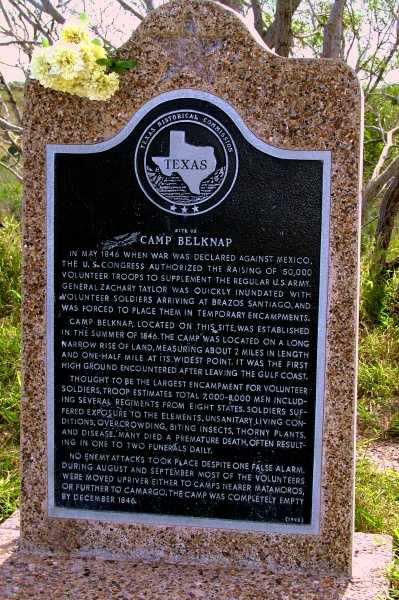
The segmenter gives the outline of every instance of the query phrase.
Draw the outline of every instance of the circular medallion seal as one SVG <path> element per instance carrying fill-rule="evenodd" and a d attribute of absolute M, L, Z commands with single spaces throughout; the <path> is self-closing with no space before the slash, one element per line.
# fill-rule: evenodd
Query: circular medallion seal
<path fill-rule="evenodd" d="M 225 200 L 232 188 L 236 179 L 238 168 L 238 158 L 236 146 L 227 128 L 209 114 L 196 110 L 183 109 L 167 112 L 160 116 L 147 127 L 139 139 L 135 154 L 135 171 L 140 187 L 148 199 L 159 208 L 171 214 L 186 216 L 196 216 L 211 210 Z"/>

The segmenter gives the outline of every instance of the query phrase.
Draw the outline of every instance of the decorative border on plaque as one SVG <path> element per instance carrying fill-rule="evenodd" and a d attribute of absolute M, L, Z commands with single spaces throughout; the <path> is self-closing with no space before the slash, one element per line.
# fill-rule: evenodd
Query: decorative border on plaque
<path fill-rule="evenodd" d="M 181 89 L 154 97 L 139 109 L 122 130 L 115 136 L 101 143 L 80 145 L 53 144 L 46 147 L 47 187 L 47 296 L 46 300 L 47 322 L 47 430 L 48 474 L 48 513 L 50 517 L 81 519 L 91 519 L 119 523 L 143 523 L 155 525 L 174 525 L 285 534 L 319 534 L 321 513 L 322 447 L 325 382 L 328 288 L 331 158 L 331 151 L 288 150 L 274 147 L 260 140 L 246 125 L 235 109 L 225 101 L 213 94 L 191 89 Z M 55 505 L 54 479 L 54 316 L 54 196 L 55 158 L 57 154 L 93 154 L 113 148 L 123 142 L 149 112 L 168 100 L 200 99 L 218 107 L 230 117 L 246 140 L 261 152 L 280 159 L 320 161 L 323 169 L 319 292 L 318 321 L 315 422 L 311 524 L 304 525 L 268 523 L 240 520 L 108 511 L 99 511 L 88 509 L 62 508 Z M 198 212 L 192 209 L 198 204 L 188 193 L 182 194 L 180 209 L 175 211 L 167 197 L 167 190 L 161 192 L 153 184 L 150 173 L 146 173 L 147 181 L 152 191 L 143 190 L 146 196 L 162 210 L 184 216 L 195 216 Z M 238 167 L 238 158 L 231 171 L 234 176 L 229 183 L 229 187 L 223 197 L 204 191 L 202 201 L 207 208 L 202 213 L 214 208 L 211 202 L 213 196 L 218 198 L 217 205 L 225 199 L 234 183 Z M 202 191 L 191 181 L 191 191 Z M 225 184 L 226 177 L 223 172 L 221 187 Z M 180 140 L 184 142 L 184 136 L 180 133 Z M 159 201 L 163 194 L 164 205 Z M 187 206 L 187 214 L 181 209 Z M 138 178 L 141 187 L 143 180 Z M 157 194 L 155 202 L 153 192 Z"/>

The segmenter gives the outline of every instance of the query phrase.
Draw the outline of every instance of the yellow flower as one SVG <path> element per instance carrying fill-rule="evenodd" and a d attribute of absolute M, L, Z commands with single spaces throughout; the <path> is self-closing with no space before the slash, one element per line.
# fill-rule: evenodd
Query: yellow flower
<path fill-rule="evenodd" d="M 78 44 L 83 41 L 88 41 L 90 38 L 89 32 L 83 23 L 77 22 L 71 22 L 66 24 L 65 24 L 61 30 L 60 36 L 63 41 L 70 43 Z"/>
<path fill-rule="evenodd" d="M 117 90 L 119 86 L 119 76 L 115 73 L 111 73 L 107 74 L 102 71 L 98 73 L 93 73 L 93 77 L 88 87 L 87 94 L 87 98 L 94 100 L 108 100 Z"/>
<path fill-rule="evenodd" d="M 98 45 L 91 42 L 83 42 L 79 44 L 80 52 L 83 62 L 87 65 L 94 63 L 99 59 L 106 58 L 107 54 L 103 46 Z"/>
<path fill-rule="evenodd" d="M 31 64 L 31 76 L 36 79 L 45 87 L 95 100 L 107 100 L 115 93 L 119 86 L 119 76 L 115 73 L 107 73 L 106 65 L 98 65 L 97 60 L 107 58 L 106 51 L 100 42 L 93 41 L 84 25 L 80 23 L 72 23 L 64 26 L 61 33 L 61 39 L 50 47 L 36 48 L 33 53 Z"/>
<path fill-rule="evenodd" d="M 78 49 L 75 45 L 71 44 L 67 45 L 57 45 L 53 47 L 53 51 L 51 59 L 51 64 L 50 75 L 55 75 L 62 76 L 65 80 L 74 79 L 79 72 L 84 68 L 84 65 Z"/>
<path fill-rule="evenodd" d="M 108 57 L 105 48 L 101 45 L 93 43 L 91 44 L 92 48 L 92 51 L 95 58 L 95 60 L 96 60 Z"/>
<path fill-rule="evenodd" d="M 31 66 L 31 77 L 38 80 L 47 87 L 43 82 L 48 80 L 49 73 L 51 65 L 51 48 L 35 48 L 32 55 Z"/>

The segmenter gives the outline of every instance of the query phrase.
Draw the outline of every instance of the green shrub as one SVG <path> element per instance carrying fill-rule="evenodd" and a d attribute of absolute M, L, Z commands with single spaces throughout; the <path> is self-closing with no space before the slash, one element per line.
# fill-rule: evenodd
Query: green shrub
<path fill-rule="evenodd" d="M 360 458 L 357 463 L 356 482 L 356 505 L 355 514 L 356 530 L 365 532 L 376 533 L 385 533 L 393 536 L 395 543 L 399 545 L 399 473 L 392 469 L 380 470 L 372 462 L 365 458 Z"/>
<path fill-rule="evenodd" d="M 359 424 L 361 431 L 375 435 L 394 435 L 398 431 L 399 411 L 399 326 L 384 329 L 377 327 L 373 329 L 363 329 L 359 347 L 358 410 Z"/>
<path fill-rule="evenodd" d="M 362 240 L 360 320 L 359 370 L 358 392 L 358 421 L 361 432 L 370 435 L 395 437 L 399 435 L 399 271 L 387 271 L 379 279 L 377 271 L 371 267 L 373 252 L 374 223 L 366 227 Z M 390 262 L 399 255 L 399 238 L 396 234 L 392 239 L 386 261 Z"/>
<path fill-rule="evenodd" d="M 389 571 L 391 586 L 389 600 L 399 600 L 399 473 L 393 469 L 380 470 L 370 461 L 365 458 L 360 458 L 357 463 L 356 480 L 355 526 L 357 531 L 387 534 L 393 536 L 395 555 L 395 559 Z"/>
<path fill-rule="evenodd" d="M 361 284 L 360 307 L 360 323 L 365 326 L 375 326 L 385 328 L 393 326 L 399 327 L 399 269 L 391 270 L 384 267 L 372 267 L 371 264 L 372 257 L 370 253 L 363 256 L 361 264 Z"/>
<path fill-rule="evenodd" d="M 19 414 L 18 410 L 20 385 L 19 362 L 20 356 L 20 332 L 19 327 L 9 323 L 9 319 L 0 321 L 0 388 L 1 392 L 0 399 L 0 424 L 7 424 L 19 430 Z"/>
<path fill-rule="evenodd" d="M 9 316 L 13 318 L 17 324 L 19 321 L 19 314 L 21 302 L 20 282 L 21 272 L 21 250 L 20 225 L 15 219 L 7 217 L 3 222 L 0 228 L 0 319 Z"/>
<path fill-rule="evenodd" d="M 0 228 L 0 522 L 14 511 L 18 503 L 19 485 L 19 460 L 18 456 L 19 436 L 20 373 L 20 271 L 21 265 L 20 228 L 18 223 L 12 218 L 6 218 Z"/>
<path fill-rule="evenodd" d="M 19 469 L 19 450 L 17 446 L 2 442 L 3 448 L 0 449 L 0 522 L 6 518 L 14 512 L 18 506 L 20 482 Z"/>
<path fill-rule="evenodd" d="M 21 201 L 22 183 L 16 180 L 13 176 L 8 174 L 5 170 L 0 167 L 0 223 L 8 216 L 11 216 L 15 218 L 20 218 L 21 214 Z"/>

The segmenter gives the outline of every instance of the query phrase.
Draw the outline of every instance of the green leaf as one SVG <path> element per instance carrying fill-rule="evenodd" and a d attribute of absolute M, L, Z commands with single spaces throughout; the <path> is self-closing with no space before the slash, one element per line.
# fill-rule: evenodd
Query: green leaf
<path fill-rule="evenodd" d="M 137 60 L 135 59 L 129 59 L 127 60 L 117 60 L 116 63 L 119 69 L 126 70 L 133 68 L 137 65 Z"/>
<path fill-rule="evenodd" d="M 108 66 L 108 67 L 112 66 L 113 62 L 112 59 L 106 58 L 100 58 L 96 60 L 96 63 L 102 66 Z"/>
<path fill-rule="evenodd" d="M 105 66 L 112 72 L 121 73 L 134 67 L 138 64 L 136 59 L 121 60 L 123 59 L 102 58 L 95 61 L 100 65 Z"/>
<path fill-rule="evenodd" d="M 41 41 L 42 48 L 43 47 L 49 47 L 50 45 L 50 43 L 48 39 L 47 38 L 43 38 Z"/>
<path fill-rule="evenodd" d="M 82 23 L 88 24 L 89 22 L 89 17 L 85 12 L 81 12 L 83 13 L 80 13 L 79 18 Z"/>
<path fill-rule="evenodd" d="M 15 144 L 11 144 L 8 148 L 8 153 L 15 157 L 19 156 L 20 154 L 20 150 Z"/>
<path fill-rule="evenodd" d="M 90 41 L 92 41 L 92 43 L 98 46 L 103 46 L 103 42 L 98 38 L 94 38 Z"/>

